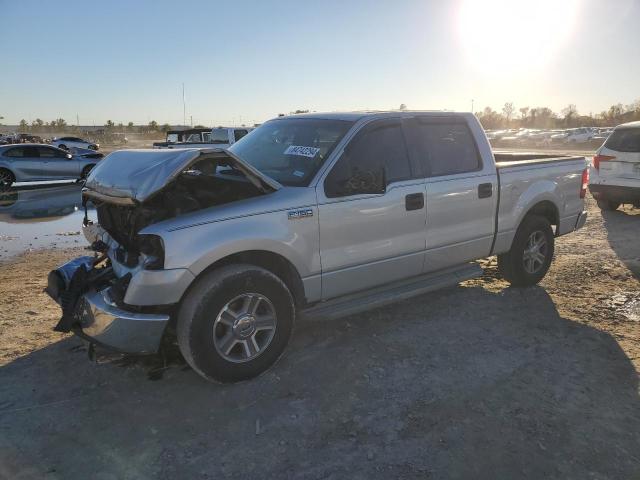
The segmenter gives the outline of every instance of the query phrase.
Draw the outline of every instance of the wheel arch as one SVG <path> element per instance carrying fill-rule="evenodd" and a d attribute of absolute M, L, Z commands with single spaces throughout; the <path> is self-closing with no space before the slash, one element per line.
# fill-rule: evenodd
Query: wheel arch
<path fill-rule="evenodd" d="M 520 221 L 519 226 L 524 219 L 529 215 L 535 214 L 543 217 L 547 219 L 552 226 L 556 226 L 556 236 L 559 225 L 560 220 L 559 211 L 555 203 L 549 200 L 542 200 L 537 203 L 530 208 L 524 215 Z"/>
<path fill-rule="evenodd" d="M 304 286 L 301 276 L 295 266 L 285 257 L 277 253 L 266 250 L 246 250 L 231 254 L 217 260 L 197 274 L 194 280 L 182 296 L 183 299 L 194 284 L 201 278 L 214 270 L 227 265 L 236 264 L 247 264 L 260 267 L 272 273 L 282 280 L 290 291 L 294 299 L 296 306 L 303 306 L 306 302 L 306 298 Z"/>
<path fill-rule="evenodd" d="M 1 165 L 0 166 L 0 172 L 5 171 L 9 173 L 12 177 L 13 178 L 13 182 L 16 182 L 17 180 L 16 174 L 7 166 L 3 164 Z"/>

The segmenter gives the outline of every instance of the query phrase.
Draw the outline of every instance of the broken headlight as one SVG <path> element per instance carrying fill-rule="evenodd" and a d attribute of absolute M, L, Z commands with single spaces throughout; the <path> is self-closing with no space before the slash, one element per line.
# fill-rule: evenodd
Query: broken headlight
<path fill-rule="evenodd" d="M 138 245 L 139 251 L 145 255 L 143 267 L 148 270 L 158 270 L 164 268 L 164 244 L 160 236 L 149 234 L 139 235 Z"/>

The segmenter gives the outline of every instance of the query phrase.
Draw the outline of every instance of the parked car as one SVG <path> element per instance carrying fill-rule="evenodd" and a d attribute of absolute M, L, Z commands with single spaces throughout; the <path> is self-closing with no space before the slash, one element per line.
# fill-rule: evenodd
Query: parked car
<path fill-rule="evenodd" d="M 565 130 L 563 133 L 559 133 L 551 136 L 552 141 L 557 143 L 576 144 L 585 143 L 589 141 L 593 136 L 593 131 L 589 128 L 584 127 L 580 128 L 576 128 Z"/>
<path fill-rule="evenodd" d="M 76 137 L 62 137 L 58 138 L 54 138 L 51 142 L 51 145 L 55 146 L 64 150 L 68 150 L 72 148 L 79 148 L 95 150 L 99 150 L 99 144 L 92 142 Z"/>
<path fill-rule="evenodd" d="M 169 324 L 177 330 L 178 343 L 187 362 L 203 377 L 228 383 L 254 377 L 270 367 L 283 353 L 297 317 L 334 318 L 404 299 L 481 275 L 480 266 L 467 262 L 497 254 L 500 273 L 514 286 L 530 286 L 544 278 L 553 258 L 554 238 L 582 227 L 585 222 L 584 199 L 588 172 L 585 157 L 523 154 L 494 154 L 477 119 L 472 113 L 396 112 L 293 115 L 269 121 L 228 149 L 114 151 L 89 175 L 83 196 L 95 204 L 99 224 L 85 223 L 84 232 L 95 250 L 109 259 L 99 264 L 93 257 L 80 257 L 50 273 L 47 292 L 64 307 L 57 331 L 74 331 L 90 342 L 128 352 L 156 352 Z"/>
<path fill-rule="evenodd" d="M 102 155 L 96 152 L 74 155 L 64 150 L 49 145 L 37 144 L 13 144 L 0 146 L 0 187 L 6 188 L 17 182 L 55 180 L 63 180 L 85 178 L 93 167 L 100 161 Z"/>
<path fill-rule="evenodd" d="M 173 131 L 167 132 L 167 140 L 164 142 L 157 142 L 152 145 L 155 148 L 182 149 L 187 148 L 200 148 L 209 147 L 226 148 L 238 141 L 249 133 L 254 128 L 244 127 L 236 128 L 219 127 L 211 129 L 192 129 L 184 131 Z"/>
<path fill-rule="evenodd" d="M 601 210 L 615 210 L 622 204 L 631 204 L 640 208 L 640 121 L 635 121 L 617 126 L 596 153 L 592 160 L 589 189 Z"/>

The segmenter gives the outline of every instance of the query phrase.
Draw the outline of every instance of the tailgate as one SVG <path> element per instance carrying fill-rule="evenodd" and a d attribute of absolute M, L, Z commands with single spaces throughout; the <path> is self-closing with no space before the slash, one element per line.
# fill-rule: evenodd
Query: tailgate
<path fill-rule="evenodd" d="M 599 175 L 603 178 L 607 178 L 612 179 L 616 178 L 633 179 L 635 180 L 640 179 L 640 152 L 619 152 L 604 148 L 600 151 L 600 155 L 604 157 L 614 157 L 609 159 L 601 160 L 599 164 Z"/>

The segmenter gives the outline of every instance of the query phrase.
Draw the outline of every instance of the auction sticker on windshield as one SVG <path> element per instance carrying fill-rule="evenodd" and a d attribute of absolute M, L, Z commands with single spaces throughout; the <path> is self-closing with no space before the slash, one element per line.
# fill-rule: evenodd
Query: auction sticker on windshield
<path fill-rule="evenodd" d="M 315 156 L 320 150 L 319 148 L 303 146 L 290 145 L 284 152 L 285 155 L 292 155 L 303 156 L 311 158 L 315 157 Z"/>

